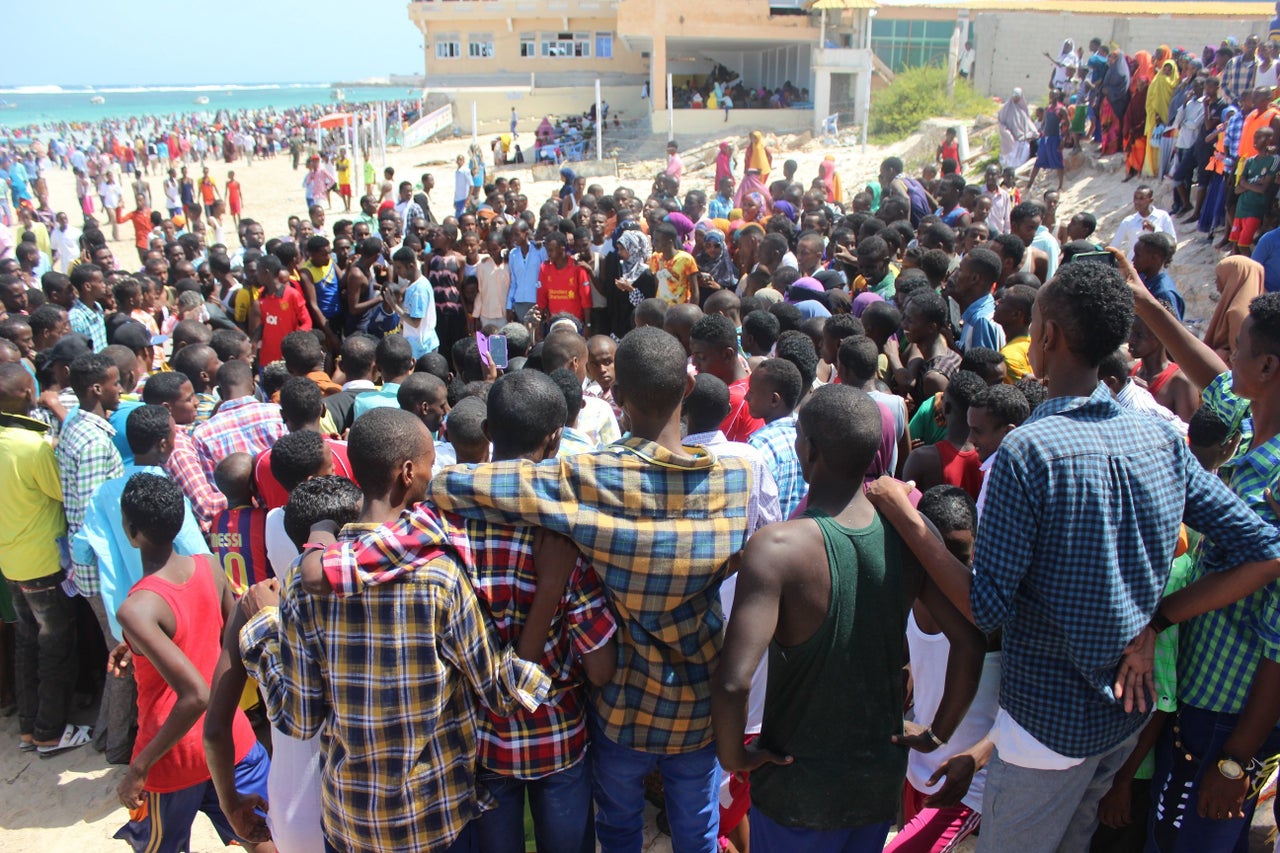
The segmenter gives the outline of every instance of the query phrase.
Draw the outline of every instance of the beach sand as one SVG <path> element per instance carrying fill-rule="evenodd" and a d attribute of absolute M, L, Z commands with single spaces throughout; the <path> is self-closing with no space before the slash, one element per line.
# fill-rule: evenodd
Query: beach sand
<path fill-rule="evenodd" d="M 0 849 L 10 853 L 35 853 L 126 849 L 110 837 L 128 818 L 114 793 L 124 770 L 106 765 L 103 757 L 88 747 L 46 761 L 17 750 L 17 718 L 0 718 L 0 791 Z M 287 155 L 248 164 L 211 163 L 211 172 L 221 185 L 232 168 L 243 185 L 247 216 L 263 221 L 268 237 L 285 233 L 288 215 L 305 215 L 300 171 L 292 171 Z M 1069 174 L 1058 216 L 1064 222 L 1080 210 L 1092 210 L 1099 219 L 1098 237 L 1108 239 L 1129 209 L 1135 182 L 1121 184 L 1111 164 L 1103 161 Z M 911 152 L 930 148 L 933 143 L 914 138 L 887 148 L 828 147 L 801 138 L 790 151 L 774 148 L 774 167 L 780 173 L 784 159 L 796 159 L 801 181 L 809 182 L 826 153 L 835 153 L 847 195 L 875 176 L 880 160 L 892 152 L 912 163 Z M 1188 301 L 1188 320 L 1202 330 L 1214 303 L 1213 268 L 1220 256 L 1192 232 L 1180 232 L 1179 251 L 1170 270 Z M 424 170 L 435 175 L 437 188 L 432 208 L 440 218 L 451 212 L 453 157 L 465 151 L 468 139 L 430 144 L 404 152 L 392 149 L 387 156 L 399 179 L 417 180 Z M 664 166 L 662 140 L 637 142 L 620 179 L 591 178 L 610 191 L 620 182 L 645 195 L 653 175 Z M 687 187 L 711 188 L 711 163 L 719 138 L 683 142 Z M 49 176 L 50 202 L 57 210 L 76 211 L 72 173 L 56 171 Z M 193 833 L 193 851 L 223 850 L 208 821 L 198 817 Z M 557 182 L 531 183 L 526 169 L 521 183 L 533 210 L 559 187 Z M 670 850 L 669 838 L 657 832 L 652 807 L 647 812 L 644 850 L 663 853 Z M 136 266 L 131 226 L 124 226 L 119 241 L 112 244 L 120 263 L 128 269 Z M 1261 843 L 1271 822 L 1269 802 L 1255 822 L 1253 851 L 1270 850 Z M 340 200 L 334 195 L 335 208 L 326 211 L 328 224 L 342 217 Z M 162 176 L 151 176 L 153 197 L 162 198 Z M 1168 207 L 1168 187 L 1157 188 L 1157 205 Z M 1035 198 L 1050 185 L 1042 179 Z M 188 168 L 198 178 L 198 164 Z M 375 154 L 374 162 L 381 174 L 381 163 Z M 739 137 L 732 140 L 740 146 L 746 141 Z M 709 165 L 695 167 L 701 159 Z"/>

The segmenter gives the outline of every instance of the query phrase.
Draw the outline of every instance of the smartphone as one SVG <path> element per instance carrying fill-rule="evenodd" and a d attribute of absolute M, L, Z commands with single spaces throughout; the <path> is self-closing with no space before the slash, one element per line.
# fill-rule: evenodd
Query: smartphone
<path fill-rule="evenodd" d="M 1084 261 L 1096 263 L 1101 263 L 1113 267 L 1117 267 L 1117 260 L 1115 255 L 1109 252 L 1104 251 L 1094 252 L 1078 253 L 1072 256 L 1072 261 Z"/>
<path fill-rule="evenodd" d="M 490 357 L 495 366 L 505 370 L 508 366 L 508 352 L 507 339 L 504 335 L 496 334 L 489 337 L 489 351 Z"/>

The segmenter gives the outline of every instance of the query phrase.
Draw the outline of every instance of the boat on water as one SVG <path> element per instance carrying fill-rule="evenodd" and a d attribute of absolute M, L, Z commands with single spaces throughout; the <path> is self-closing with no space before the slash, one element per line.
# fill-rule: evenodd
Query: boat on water
<path fill-rule="evenodd" d="M 96 95 L 90 98 L 90 103 L 96 105 L 105 104 L 105 98 L 100 95 Z"/>
<path fill-rule="evenodd" d="M 205 105 L 209 103 L 210 99 L 206 96 L 201 95 L 195 98 L 194 103 L 198 105 Z"/>

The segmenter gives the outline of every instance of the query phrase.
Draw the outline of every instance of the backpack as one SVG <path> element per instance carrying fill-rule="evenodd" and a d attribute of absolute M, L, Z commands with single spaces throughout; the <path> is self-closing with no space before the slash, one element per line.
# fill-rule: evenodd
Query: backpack
<path fill-rule="evenodd" d="M 918 179 L 905 175 L 900 175 L 907 188 L 908 195 L 910 202 L 910 220 L 913 227 L 918 227 L 921 219 L 933 213 L 928 193 Z"/>

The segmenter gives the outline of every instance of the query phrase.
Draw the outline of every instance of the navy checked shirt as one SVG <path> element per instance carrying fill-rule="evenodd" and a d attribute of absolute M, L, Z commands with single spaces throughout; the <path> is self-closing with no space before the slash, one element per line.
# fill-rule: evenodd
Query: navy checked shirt
<path fill-rule="evenodd" d="M 1101 383 L 1090 398 L 1068 397 L 1050 399 L 1006 438 L 988 478 L 988 493 L 977 536 L 971 604 L 976 625 L 987 633 L 1004 628 L 1000 706 L 1049 749 L 1070 757 L 1094 757 L 1116 746 L 1145 723 L 1145 715 L 1125 712 L 1111 690 L 1123 649 L 1151 619 L 1167 580 L 1181 521 L 1201 532 L 1226 554 L 1222 568 L 1277 556 L 1277 540 L 1264 523 L 1216 477 L 1203 470 L 1173 428 L 1153 418 L 1121 408 Z"/>

